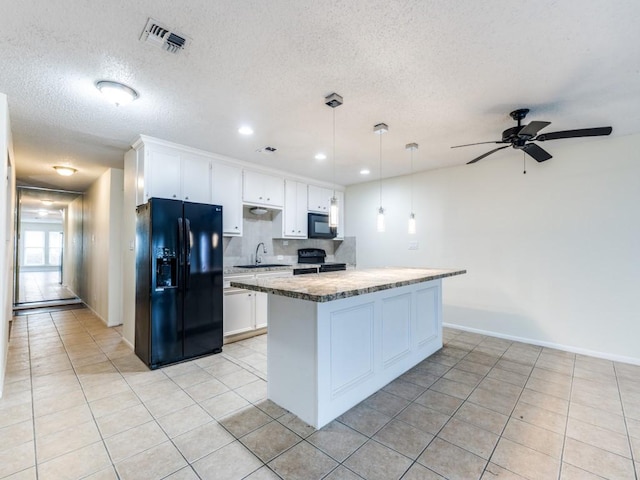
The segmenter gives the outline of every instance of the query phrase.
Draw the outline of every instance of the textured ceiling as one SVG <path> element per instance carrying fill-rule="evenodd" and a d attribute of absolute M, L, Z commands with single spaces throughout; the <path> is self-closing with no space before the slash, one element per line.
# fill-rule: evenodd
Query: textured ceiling
<path fill-rule="evenodd" d="M 508 113 L 517 107 L 531 108 L 528 119 L 554 122 L 545 131 L 612 125 L 616 136 L 640 132 L 640 28 L 640 4 L 637 0 L 516 2 L 512 0 L 496 1 L 256 0 L 215 1 L 113 0 L 106 2 L 63 0 L 53 2 L 0 0 L 0 92 L 8 94 L 19 178 L 26 183 L 82 191 L 107 167 L 122 167 L 122 156 L 139 133 L 145 134 L 325 181 L 332 181 L 331 157 L 322 162 L 312 158 L 319 150 L 331 154 L 332 110 L 323 104 L 323 96 L 335 91 L 344 96 L 344 105 L 336 109 L 336 182 L 350 184 L 378 178 L 379 140 L 372 132 L 374 123 L 385 122 L 391 129 L 382 139 L 382 177 L 408 173 L 411 165 L 404 144 L 415 141 L 421 145 L 413 160 L 419 170 L 459 165 L 492 148 L 486 145 L 450 150 L 450 145 L 499 139 L 502 130 L 514 125 Z M 176 56 L 138 41 L 149 16 L 190 37 L 189 48 Z M 105 102 L 93 85 L 99 78 L 120 81 L 138 90 L 141 98 L 127 107 L 115 107 Z M 80 170 L 71 178 L 57 177 L 50 166 L 67 162 Z M 236 130 L 245 122 L 253 126 L 255 135 L 242 138 Z M 255 150 L 268 144 L 279 149 L 268 157 Z M 521 157 L 509 148 L 494 155 Z M 593 142 L 607 139 L 572 139 L 559 142 Z M 372 171 L 368 178 L 358 174 L 366 166 Z M 553 141 L 544 145 L 553 155 Z"/>

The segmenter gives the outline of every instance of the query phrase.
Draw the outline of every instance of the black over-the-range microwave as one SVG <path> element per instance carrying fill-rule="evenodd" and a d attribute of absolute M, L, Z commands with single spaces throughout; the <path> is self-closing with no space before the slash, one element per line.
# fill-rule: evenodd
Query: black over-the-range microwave
<path fill-rule="evenodd" d="M 331 239 L 336 237 L 337 229 L 329 227 L 329 217 L 327 214 L 315 213 L 308 213 L 308 238 L 316 238 Z"/>

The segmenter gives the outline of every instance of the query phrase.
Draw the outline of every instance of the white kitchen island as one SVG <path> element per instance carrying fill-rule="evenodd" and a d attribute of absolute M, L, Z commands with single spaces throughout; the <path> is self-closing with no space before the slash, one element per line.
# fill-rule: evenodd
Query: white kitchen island
<path fill-rule="evenodd" d="M 387 384 L 442 347 L 442 278 L 467 273 L 462 270 L 404 268 L 378 268 L 306 275 L 284 278 L 231 282 L 232 286 L 269 293 L 268 348 L 268 398 L 316 428 L 320 428 Z"/>

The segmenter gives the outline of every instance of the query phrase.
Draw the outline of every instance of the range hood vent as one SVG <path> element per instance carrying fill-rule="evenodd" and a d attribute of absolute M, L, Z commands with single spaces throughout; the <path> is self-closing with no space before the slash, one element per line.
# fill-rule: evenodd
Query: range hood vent
<path fill-rule="evenodd" d="M 140 41 L 150 44 L 171 53 L 175 54 L 186 47 L 190 41 L 187 37 L 170 29 L 170 28 L 151 18 L 150 17 L 140 38 Z"/>

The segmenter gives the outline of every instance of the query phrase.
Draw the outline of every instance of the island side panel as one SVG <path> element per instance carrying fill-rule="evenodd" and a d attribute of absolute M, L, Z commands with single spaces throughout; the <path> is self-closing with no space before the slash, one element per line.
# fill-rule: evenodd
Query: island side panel
<path fill-rule="evenodd" d="M 313 425 L 319 428 L 345 412 L 401 375 L 442 347 L 441 279 L 387 290 L 336 301 L 318 304 L 318 363 L 318 420 Z"/>
<path fill-rule="evenodd" d="M 267 356 L 268 370 L 267 392 L 268 398 L 280 406 L 292 412 L 309 425 L 317 426 L 317 303 L 293 298 L 270 294 L 268 299 L 269 305 L 269 317 L 267 342 L 268 352 Z"/>

